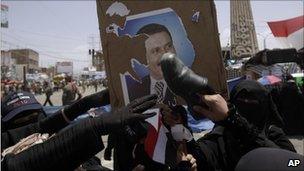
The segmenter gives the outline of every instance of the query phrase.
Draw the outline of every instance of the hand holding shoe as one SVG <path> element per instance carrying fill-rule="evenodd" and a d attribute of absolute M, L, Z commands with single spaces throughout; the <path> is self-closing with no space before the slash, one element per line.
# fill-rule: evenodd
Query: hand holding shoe
<path fill-rule="evenodd" d="M 210 108 L 208 109 L 204 108 L 198 105 L 193 107 L 194 110 L 201 115 L 203 115 L 205 116 L 214 122 L 223 120 L 228 117 L 228 108 L 227 103 L 224 98 L 220 95 L 218 94 L 214 94 L 216 95 L 201 95 L 201 100 Z"/>
<path fill-rule="evenodd" d="M 173 93 L 180 96 L 187 102 L 188 108 L 195 119 L 200 119 L 197 114 L 193 111 L 192 107 L 196 105 L 204 106 L 197 95 L 197 93 L 208 94 L 215 94 L 215 92 L 208 84 L 208 79 L 200 76 L 196 74 L 190 69 L 182 63 L 182 62 L 175 54 L 171 53 L 166 53 L 162 56 L 161 63 L 161 67 L 163 74 L 164 78 L 170 89 Z"/>

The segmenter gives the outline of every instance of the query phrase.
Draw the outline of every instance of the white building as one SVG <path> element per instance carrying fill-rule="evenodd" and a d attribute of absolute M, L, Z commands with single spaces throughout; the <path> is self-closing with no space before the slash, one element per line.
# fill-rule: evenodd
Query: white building
<path fill-rule="evenodd" d="M 73 62 L 69 61 L 64 61 L 62 62 L 57 62 L 55 68 L 56 66 L 56 74 L 61 74 L 63 73 L 69 75 L 73 75 Z"/>

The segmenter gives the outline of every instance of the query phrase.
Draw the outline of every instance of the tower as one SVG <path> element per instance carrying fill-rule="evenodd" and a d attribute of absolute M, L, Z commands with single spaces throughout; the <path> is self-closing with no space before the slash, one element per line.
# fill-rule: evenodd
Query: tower
<path fill-rule="evenodd" d="M 243 0 L 239 1 L 235 0 L 231 0 L 233 1 L 230 1 L 231 33 L 231 53 L 232 58 L 237 59 L 243 58 L 245 57 L 249 57 L 258 52 L 258 47 L 256 34 L 252 13 L 250 2 L 249 0 Z"/>

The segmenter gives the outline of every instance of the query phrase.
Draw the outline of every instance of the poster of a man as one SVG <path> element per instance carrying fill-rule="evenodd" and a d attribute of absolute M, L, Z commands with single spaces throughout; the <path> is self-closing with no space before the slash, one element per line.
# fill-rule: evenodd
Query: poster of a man
<path fill-rule="evenodd" d="M 128 17 L 126 23 L 126 27 L 122 30 L 118 30 L 119 35 L 133 35 L 135 36 L 143 34 L 147 36 L 145 43 L 145 56 L 147 65 L 144 66 L 135 59 L 131 61 L 133 68 L 137 74 L 141 76 L 141 80 L 136 80 L 126 72 L 121 78 L 125 100 L 125 102 L 131 101 L 139 97 L 149 94 L 158 94 L 158 101 L 167 104 L 172 105 L 176 104 L 176 99 L 174 94 L 169 90 L 162 73 L 160 65 L 160 61 L 163 54 L 168 52 L 175 53 L 185 56 L 184 60 L 187 64 L 191 65 L 195 56 L 192 44 L 187 38 L 187 35 L 185 29 L 179 18 L 172 9 L 164 9 L 162 10 L 150 11 L 150 12 L 143 14 L 139 17 L 130 17 L 133 22 L 129 22 L 137 27 L 137 31 L 134 32 L 135 29 L 128 29 Z M 133 18 L 136 18 L 136 23 Z"/>
<path fill-rule="evenodd" d="M 212 1 L 148 1 L 144 3 L 141 1 L 122 1 L 118 2 L 108 1 L 97 1 L 98 8 L 97 9 L 103 49 L 105 60 L 105 67 L 109 81 L 109 89 L 111 101 L 111 106 L 114 110 L 127 104 L 136 98 L 158 91 L 164 96 L 158 99 L 170 105 L 165 99 L 173 99 L 165 97 L 170 92 L 166 84 L 160 86 L 156 83 L 163 80 L 161 71 L 159 65 L 159 60 L 163 53 L 167 51 L 176 53 L 182 62 L 196 73 L 201 76 L 207 77 L 212 87 L 219 92 L 225 93 L 227 89 L 225 77 L 225 70 L 222 63 L 221 52 L 216 21 L 216 12 Z M 132 149 L 128 141 L 124 141 L 123 137 L 120 137 L 115 147 L 115 153 L 116 159 L 114 165 L 114 170 L 132 170 Z M 151 151 L 150 158 L 159 162 L 166 162 L 166 157 L 164 148 L 155 148 L 155 149 L 145 146 Z M 157 114 L 149 122 L 155 129 L 158 136 L 163 137 L 158 140 L 162 140 L 167 136 L 161 136 L 166 133 L 164 129 L 160 129 L 159 119 L 160 113 L 160 109 L 155 109 Z M 154 32 L 145 31 L 152 25 L 161 28 L 160 31 Z M 156 143 L 158 138 L 154 138 L 153 141 L 146 140 L 157 144 L 161 147 L 167 147 L 162 143 Z M 151 30 L 159 30 L 155 28 Z M 164 134 L 158 133 L 162 131 Z"/>
<path fill-rule="evenodd" d="M 101 36 L 103 49 L 105 60 L 105 67 L 109 81 L 109 85 L 111 100 L 111 104 L 114 108 L 126 105 L 137 97 L 149 94 L 154 91 L 151 84 L 158 79 L 153 77 L 159 75 L 152 73 L 152 60 L 150 67 L 147 58 L 147 54 L 146 41 L 152 36 L 148 33 L 138 32 L 146 26 L 153 24 L 164 26 L 170 34 L 166 35 L 171 38 L 173 46 L 178 58 L 188 67 L 192 69 L 197 74 L 208 78 L 211 86 L 220 93 L 226 94 L 227 90 L 225 78 L 225 71 L 222 61 L 216 21 L 216 12 L 212 1 L 195 1 L 187 2 L 187 6 L 184 5 L 185 1 L 146 2 L 144 6 L 140 1 L 121 1 L 117 3 L 113 3 L 113 1 L 102 1 L 97 3 L 99 7 L 98 13 L 101 31 Z M 166 85 L 164 85 L 162 101 L 166 102 Z"/>

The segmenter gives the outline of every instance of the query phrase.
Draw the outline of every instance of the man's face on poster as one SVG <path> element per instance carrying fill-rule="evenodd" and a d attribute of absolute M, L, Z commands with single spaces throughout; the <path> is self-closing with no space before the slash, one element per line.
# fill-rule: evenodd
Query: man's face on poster
<path fill-rule="evenodd" d="M 146 56 L 149 70 L 150 70 L 150 74 L 154 79 L 158 80 L 163 79 L 163 74 L 161 70 L 160 61 L 163 54 L 168 52 L 175 53 L 176 53 L 172 40 L 168 33 L 164 31 L 163 31 L 156 33 L 148 36 L 150 37 L 145 41 L 146 52 Z"/>

